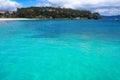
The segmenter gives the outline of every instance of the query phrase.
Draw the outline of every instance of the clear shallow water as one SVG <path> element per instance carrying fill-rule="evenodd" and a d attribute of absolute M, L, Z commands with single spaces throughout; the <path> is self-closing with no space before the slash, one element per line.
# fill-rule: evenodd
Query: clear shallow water
<path fill-rule="evenodd" d="M 0 24 L 0 80 L 120 80 L 120 21 L 104 20 L 97 21 L 93 20 L 85 20 L 81 21 L 77 20 L 40 20 L 34 21 L 36 20 L 32 21 L 1 21 Z"/>

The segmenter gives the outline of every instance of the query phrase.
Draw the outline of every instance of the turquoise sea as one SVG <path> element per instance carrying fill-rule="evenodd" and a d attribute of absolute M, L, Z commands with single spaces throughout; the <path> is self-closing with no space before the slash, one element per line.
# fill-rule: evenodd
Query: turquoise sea
<path fill-rule="evenodd" d="M 0 21 L 0 80 L 120 80 L 120 21 L 108 20 L 23 20 L 19 21 Z"/>

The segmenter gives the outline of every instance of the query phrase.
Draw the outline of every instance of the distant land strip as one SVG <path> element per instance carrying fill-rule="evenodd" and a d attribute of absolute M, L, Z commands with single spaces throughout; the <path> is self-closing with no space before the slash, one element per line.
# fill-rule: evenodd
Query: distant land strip
<path fill-rule="evenodd" d="M 29 7 L 27 8 L 18 8 L 17 11 L 2 11 L 1 9 L 0 14 L 0 18 L 27 18 L 42 19 L 76 19 L 80 20 L 79 19 L 81 20 L 84 19 L 82 20 L 87 19 L 102 19 L 101 15 L 97 12 L 93 13 L 91 11 L 85 10 L 77 10 L 69 8 L 52 7 Z"/>

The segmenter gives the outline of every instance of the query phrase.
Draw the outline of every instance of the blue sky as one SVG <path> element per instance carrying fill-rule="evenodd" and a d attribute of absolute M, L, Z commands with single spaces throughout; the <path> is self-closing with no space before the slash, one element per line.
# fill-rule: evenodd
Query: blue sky
<path fill-rule="evenodd" d="M 0 10 L 16 10 L 18 8 L 22 7 L 37 6 L 54 6 L 58 7 L 58 6 L 67 8 L 80 9 L 84 9 L 89 10 L 93 12 L 98 12 L 103 15 L 120 15 L 120 0 L 0 0 Z"/>
<path fill-rule="evenodd" d="M 37 1 L 38 0 L 13 0 L 11 1 L 15 1 L 21 4 L 23 5 L 21 6 L 27 7 L 36 5 Z"/>

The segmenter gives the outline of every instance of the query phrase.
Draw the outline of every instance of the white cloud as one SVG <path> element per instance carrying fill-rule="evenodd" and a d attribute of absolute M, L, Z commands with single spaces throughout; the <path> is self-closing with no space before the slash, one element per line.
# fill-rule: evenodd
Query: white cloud
<path fill-rule="evenodd" d="M 115 8 L 111 8 L 107 9 L 99 9 L 95 10 L 95 12 L 99 12 L 100 13 L 103 15 L 110 15 L 108 16 L 113 15 L 120 15 L 120 7 L 119 9 Z"/>
<path fill-rule="evenodd" d="M 50 6 L 47 0 L 37 0 L 38 4 L 37 2 L 36 6 Z"/>
<path fill-rule="evenodd" d="M 65 7 L 78 8 L 86 8 L 91 7 L 92 8 L 104 6 L 109 6 L 113 5 L 116 6 L 120 6 L 119 3 L 120 5 L 120 0 L 48 0 L 49 3 L 55 5 Z M 87 7 L 87 5 L 88 5 L 88 6 Z"/>
<path fill-rule="evenodd" d="M 68 8 L 81 9 L 86 9 L 94 11 L 92 12 L 96 11 L 100 12 L 103 16 L 105 14 L 112 15 L 116 15 L 120 14 L 120 0 L 48 0 L 48 3 L 53 6 L 59 6 Z"/>
<path fill-rule="evenodd" d="M 18 3 L 14 1 L 10 0 L 0 0 L 0 10 L 16 10 L 16 8 L 21 7 L 21 4 Z"/>

